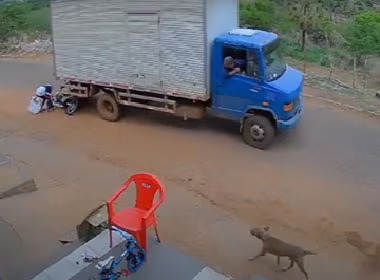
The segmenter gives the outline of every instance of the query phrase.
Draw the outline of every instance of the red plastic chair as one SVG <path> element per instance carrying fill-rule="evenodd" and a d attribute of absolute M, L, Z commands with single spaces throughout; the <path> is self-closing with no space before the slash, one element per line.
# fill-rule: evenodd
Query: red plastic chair
<path fill-rule="evenodd" d="M 153 225 L 156 233 L 157 241 L 161 242 L 158 231 L 157 221 L 154 212 L 163 202 L 165 198 L 165 192 L 164 188 L 158 180 L 152 174 L 136 174 L 131 176 L 113 196 L 107 203 L 109 222 L 109 227 L 115 226 L 132 234 L 133 234 L 141 246 L 147 251 L 147 229 Z M 134 182 L 136 186 L 136 198 L 135 207 L 131 208 L 127 208 L 119 212 L 115 212 L 114 205 L 114 201 L 129 187 L 132 182 Z M 158 201 L 154 203 L 154 198 L 157 191 L 159 191 L 159 197 Z M 110 242 L 110 247 L 112 247 L 112 230 L 109 230 Z"/>

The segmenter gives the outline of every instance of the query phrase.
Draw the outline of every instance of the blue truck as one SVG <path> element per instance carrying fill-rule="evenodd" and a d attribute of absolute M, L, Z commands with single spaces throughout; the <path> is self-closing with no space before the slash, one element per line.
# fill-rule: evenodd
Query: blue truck
<path fill-rule="evenodd" d="M 277 131 L 284 131 L 293 127 L 299 122 L 303 109 L 303 100 L 301 96 L 303 85 L 303 77 L 302 73 L 286 64 L 282 58 L 280 50 L 280 40 L 276 34 L 254 30 L 244 29 L 235 31 L 216 37 L 213 47 L 212 66 L 212 100 L 210 110 L 211 114 L 241 122 L 241 131 L 244 141 L 251 146 L 264 149 L 270 146 Z M 224 74 L 222 54 L 226 49 L 243 56 L 246 60 L 245 72 L 234 74 L 230 76 Z"/>
<path fill-rule="evenodd" d="M 55 61 L 55 76 L 63 82 L 62 90 L 66 93 L 81 98 L 95 97 L 99 114 L 104 120 L 115 121 L 119 119 L 121 111 L 120 106 L 126 106 L 168 113 L 185 118 L 201 118 L 206 114 L 235 121 L 239 124 L 243 140 L 248 144 L 259 149 L 266 149 L 270 147 L 277 132 L 292 129 L 299 121 L 303 111 L 303 101 L 301 95 L 303 87 L 303 74 L 285 63 L 281 55 L 281 41 L 277 34 L 259 30 L 238 28 L 238 13 L 239 5 L 237 0 L 163 0 L 159 1 L 137 0 L 122 1 L 114 0 L 104 1 L 90 0 L 82 1 L 80 9 L 75 7 L 75 1 L 61 0 L 52 2 L 52 24 Z"/>

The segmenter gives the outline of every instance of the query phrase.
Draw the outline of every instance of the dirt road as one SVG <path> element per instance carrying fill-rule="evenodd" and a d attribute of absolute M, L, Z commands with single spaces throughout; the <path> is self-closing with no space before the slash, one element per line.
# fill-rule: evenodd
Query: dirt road
<path fill-rule="evenodd" d="M 18 233 L 24 258 L 15 263 L 18 252 L 5 253 L 0 247 L 0 264 L 16 279 L 26 278 L 17 268 L 21 264 L 32 271 L 59 247 L 57 240 L 64 232 L 74 227 L 88 211 L 112 194 L 131 172 L 147 171 L 156 174 L 168 188 L 168 199 L 159 216 L 161 229 L 166 240 L 210 265 L 239 279 L 261 274 L 271 279 L 304 279 L 297 269 L 286 274 L 276 273 L 275 259 L 268 256 L 252 264 L 246 260 L 259 249 L 259 243 L 248 236 L 248 230 L 251 225 L 270 225 L 274 234 L 319 252 L 318 256 L 308 258 L 306 264 L 312 279 L 380 279 L 380 264 L 370 265 L 366 258 L 345 242 L 344 234 L 346 230 L 358 232 L 368 239 L 380 241 L 380 125 L 378 121 L 350 112 L 345 112 L 308 99 L 302 124 L 293 131 L 280 136 L 271 150 L 263 152 L 244 145 L 239 137 L 237 124 L 212 119 L 187 123 L 159 114 L 127 110 L 119 123 L 109 123 L 99 120 L 92 106 L 85 106 L 75 116 L 67 117 L 60 111 L 32 116 L 25 111 L 35 86 L 51 79 L 52 68 L 50 62 L 28 62 L 0 61 L 0 151 L 28 164 L 40 191 L 0 201 L 0 217 Z"/>

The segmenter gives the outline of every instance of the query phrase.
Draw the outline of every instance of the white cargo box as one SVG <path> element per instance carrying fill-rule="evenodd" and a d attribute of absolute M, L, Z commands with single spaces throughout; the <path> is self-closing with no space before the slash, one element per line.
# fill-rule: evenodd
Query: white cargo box
<path fill-rule="evenodd" d="M 61 79 L 74 79 L 95 84 L 126 87 L 133 89 L 172 95 L 194 99 L 205 100 L 209 99 L 210 46 L 215 37 L 238 27 L 238 0 L 51 0 L 56 76 Z"/>

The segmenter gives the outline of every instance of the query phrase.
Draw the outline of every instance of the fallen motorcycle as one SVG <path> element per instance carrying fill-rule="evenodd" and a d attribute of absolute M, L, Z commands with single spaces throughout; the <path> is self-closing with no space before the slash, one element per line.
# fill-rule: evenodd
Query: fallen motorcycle
<path fill-rule="evenodd" d="M 79 106 L 79 98 L 75 96 L 59 93 L 57 93 L 53 96 L 52 101 L 52 105 L 55 107 L 59 108 L 63 108 L 65 113 L 68 115 L 73 115 L 77 110 Z"/>
<path fill-rule="evenodd" d="M 58 92 L 54 94 L 49 97 L 45 97 L 45 103 L 43 98 L 38 96 L 33 96 L 28 107 L 28 111 L 34 114 L 38 114 L 44 110 L 47 110 L 55 108 L 63 108 L 65 113 L 68 115 L 73 115 L 77 110 L 79 106 L 79 99 L 78 97 Z"/>

